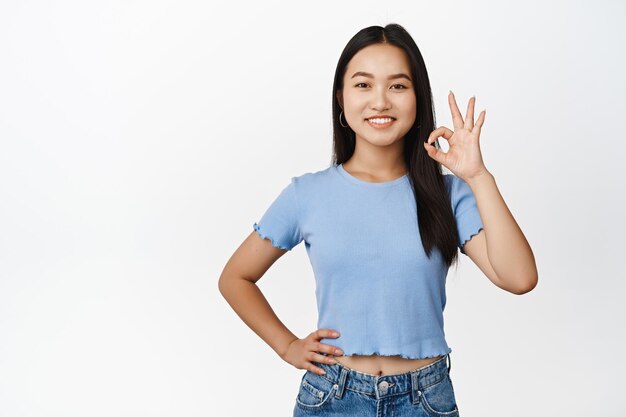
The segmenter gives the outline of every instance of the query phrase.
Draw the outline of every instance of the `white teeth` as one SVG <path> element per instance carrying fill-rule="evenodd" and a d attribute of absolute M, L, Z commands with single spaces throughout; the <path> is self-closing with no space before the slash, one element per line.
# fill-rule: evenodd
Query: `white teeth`
<path fill-rule="evenodd" d="M 384 124 L 392 121 L 394 119 L 388 118 L 375 118 L 371 119 L 367 119 L 371 122 L 379 124 Z"/>

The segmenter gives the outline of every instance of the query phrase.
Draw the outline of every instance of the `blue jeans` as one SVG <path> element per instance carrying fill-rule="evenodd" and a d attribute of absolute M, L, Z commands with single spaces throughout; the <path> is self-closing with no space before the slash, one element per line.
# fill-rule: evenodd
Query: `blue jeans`
<path fill-rule="evenodd" d="M 302 378 L 293 412 L 293 417 L 308 416 L 319 416 L 400 417 L 412 416 L 421 417 L 458 417 L 459 413 L 450 376 L 451 362 L 450 355 L 449 354 L 426 366 L 404 373 L 379 376 L 354 370 L 339 363 L 329 364 L 314 362 L 315 365 L 325 370 L 325 376 L 307 370 Z"/>

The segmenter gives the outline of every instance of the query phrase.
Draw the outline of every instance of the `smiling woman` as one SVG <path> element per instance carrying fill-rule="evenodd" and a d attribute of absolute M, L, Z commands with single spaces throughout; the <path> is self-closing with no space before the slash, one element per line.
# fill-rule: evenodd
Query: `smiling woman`
<path fill-rule="evenodd" d="M 299 369 L 305 369 L 295 401 L 294 416 L 309 414 L 367 416 L 458 416 L 458 412 L 451 376 L 451 350 L 445 338 L 443 314 L 446 303 L 446 276 L 451 265 L 459 260 L 459 248 L 498 286 L 517 295 L 529 290 L 537 279 L 532 274 L 534 263 L 530 249 L 509 213 L 483 163 L 478 140 L 485 112 L 474 122 L 472 99 L 464 121 L 452 95 L 448 96 L 456 131 L 441 127 L 436 130 L 429 77 L 419 49 L 407 31 L 398 24 L 363 28 L 346 44 L 337 64 L 332 91 L 334 156 L 330 167 L 291 178 L 229 261 L 220 279 L 220 289 L 241 318 L 288 363 Z M 280 322 L 255 284 L 275 261 L 303 241 L 315 275 L 318 312 L 317 329 L 300 339 Z M 487 256 L 487 232 L 492 240 L 514 242 L 495 256 Z M 436 138 L 442 136 L 450 143 L 448 154 L 441 152 Z M 443 165 L 455 175 L 442 174 Z"/>
<path fill-rule="evenodd" d="M 375 147 L 392 145 L 395 149 L 393 155 L 397 161 L 397 165 L 402 165 L 402 139 L 414 124 L 416 116 L 416 98 L 411 75 L 411 65 L 406 54 L 402 48 L 386 43 L 376 43 L 365 47 L 355 53 L 345 69 L 343 88 L 337 89 L 337 97 L 348 125 L 356 136 L 356 146 L 362 147 L 365 152 L 370 153 Z M 373 128 L 377 133 L 371 138 Z"/>

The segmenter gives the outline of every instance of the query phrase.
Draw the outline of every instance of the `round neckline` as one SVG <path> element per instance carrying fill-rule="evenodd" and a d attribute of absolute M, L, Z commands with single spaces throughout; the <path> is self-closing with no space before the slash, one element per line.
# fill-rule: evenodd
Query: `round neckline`
<path fill-rule="evenodd" d="M 408 173 L 402 176 L 392 180 L 381 182 L 371 182 L 360 179 L 354 176 L 347 171 L 343 166 L 343 164 L 335 164 L 337 171 L 345 178 L 351 182 L 357 184 L 372 187 L 383 187 L 392 186 L 404 182 L 408 177 Z"/>

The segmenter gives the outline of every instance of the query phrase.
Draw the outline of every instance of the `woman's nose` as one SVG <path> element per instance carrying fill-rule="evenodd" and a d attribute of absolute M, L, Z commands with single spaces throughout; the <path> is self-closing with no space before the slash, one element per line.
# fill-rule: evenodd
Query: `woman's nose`
<path fill-rule="evenodd" d="M 377 111 L 382 111 L 389 108 L 389 99 L 388 99 L 386 90 L 382 91 L 379 90 L 374 92 L 374 96 L 372 99 L 371 108 Z"/>

